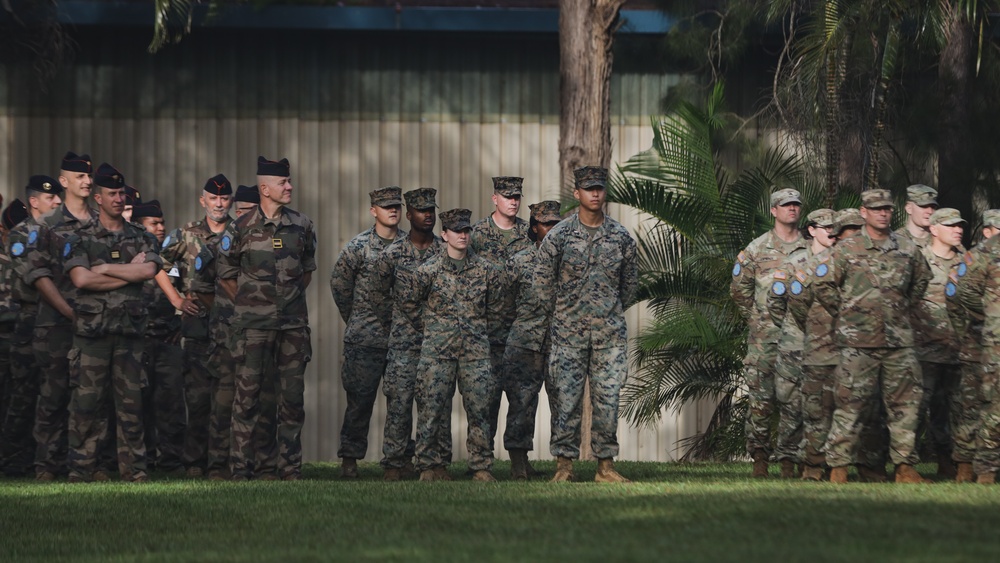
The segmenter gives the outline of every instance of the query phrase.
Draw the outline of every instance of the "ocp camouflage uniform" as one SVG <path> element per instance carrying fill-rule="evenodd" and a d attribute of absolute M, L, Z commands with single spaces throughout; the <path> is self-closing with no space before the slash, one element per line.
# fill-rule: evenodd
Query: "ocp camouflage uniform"
<path fill-rule="evenodd" d="M 34 250 L 40 243 L 40 229 L 38 221 L 29 217 L 10 230 L 8 252 L 12 262 L 11 296 L 21 305 L 15 321 L 10 350 L 11 367 L 10 374 L 5 386 L 7 409 L 3 416 L 0 466 L 7 475 L 23 475 L 32 467 L 36 444 L 32 433 L 35 410 L 39 389 L 39 368 L 33 352 L 33 338 L 40 297 L 34 283 L 40 277 L 35 273 L 37 256 Z"/>
<path fill-rule="evenodd" d="M 148 459 L 154 462 L 157 469 L 168 470 L 183 468 L 182 456 L 184 446 L 185 414 L 183 375 L 183 351 L 179 345 L 181 320 L 170 300 L 157 284 L 153 278 L 143 284 L 143 297 L 149 316 L 144 338 L 143 362 L 148 386 L 144 389 L 143 398 L 145 440 Z M 157 247 L 154 236 L 150 242 Z"/>
<path fill-rule="evenodd" d="M 501 272 L 483 258 L 470 252 L 463 261 L 456 261 L 443 251 L 418 267 L 412 294 L 403 297 L 408 301 L 407 308 L 412 310 L 416 303 L 422 303 L 424 331 L 417 373 L 417 417 L 416 468 L 421 471 L 447 466 L 451 458 L 451 442 L 443 443 L 439 429 L 448 427 L 456 383 L 461 394 L 468 421 L 469 469 L 490 471 L 493 461 L 493 439 L 495 432 L 490 414 L 491 404 L 499 390 L 499 384 L 492 372 L 490 361 L 490 348 L 487 315 L 496 305 L 503 291 Z"/>
<path fill-rule="evenodd" d="M 69 407 L 69 449 L 67 459 L 71 477 L 90 479 L 97 462 L 98 448 L 106 436 L 109 424 L 106 417 L 108 392 L 112 390 L 117 422 L 118 468 L 123 479 L 145 479 L 147 470 L 142 417 L 142 389 L 146 384 L 142 368 L 143 338 L 148 316 L 142 297 L 143 283 L 130 283 L 118 289 L 109 291 L 80 290 L 77 297 L 74 341 L 70 356 L 71 397 Z M 96 220 L 79 231 L 79 237 L 66 241 L 64 249 L 66 275 L 75 267 L 91 268 L 103 264 L 129 264 L 134 257 L 143 253 L 145 263 L 163 264 L 142 228 L 125 221 L 122 231 L 109 231 Z"/>
<path fill-rule="evenodd" d="M 185 432 L 184 463 L 187 467 L 202 469 L 207 466 L 210 419 L 212 410 L 212 379 L 209 366 L 212 343 L 209 321 L 210 312 L 215 295 L 213 284 L 199 284 L 195 263 L 202 251 L 219 240 L 222 234 L 211 231 L 206 218 L 188 223 L 183 227 L 168 234 L 163 243 L 161 253 L 167 269 L 177 268 L 181 278 L 182 293 L 197 301 L 201 309 L 198 315 L 182 314 L 181 334 L 183 338 L 185 403 L 187 407 L 187 420 Z"/>
<path fill-rule="evenodd" d="M 638 284 L 635 240 L 620 223 L 606 216 L 602 225 L 591 232 L 575 214 L 551 228 L 539 249 L 537 279 L 547 311 L 551 311 L 549 332 L 551 343 L 547 388 L 556 390 L 556 411 L 554 415 L 550 449 L 552 456 L 574 459 L 579 457 L 584 382 L 589 381 L 592 407 L 592 452 L 598 459 L 610 459 L 618 455 L 617 428 L 620 390 L 627 376 L 627 329 L 624 312 L 634 301 Z"/>
<path fill-rule="evenodd" d="M 0 413 L 5 413 L 7 409 L 6 399 L 4 389 L 10 376 L 10 358 L 11 338 L 19 308 L 19 304 L 13 299 L 11 291 L 11 278 L 13 274 L 11 261 L 5 243 L 0 248 Z"/>
<path fill-rule="evenodd" d="M 1000 387 L 1000 237 L 995 236 L 978 246 L 976 254 L 970 256 L 971 260 L 962 260 L 968 266 L 965 275 L 958 278 L 957 292 L 962 304 L 968 312 L 974 324 L 978 317 L 982 317 L 981 336 L 981 359 L 983 363 L 981 393 L 982 404 L 976 437 L 973 470 L 978 475 L 996 473 L 1000 467 L 1000 399 L 997 392 Z M 968 358 L 972 360 L 976 357 L 971 353 Z"/>
<path fill-rule="evenodd" d="M 836 468 L 855 463 L 863 422 L 872 416 L 880 389 L 887 413 L 890 438 L 890 456 L 894 464 L 914 465 L 917 460 L 914 442 L 922 393 L 920 367 L 916 356 L 910 318 L 912 308 L 923 296 L 932 276 L 927 262 L 909 239 L 892 234 L 885 241 L 872 241 L 865 227 L 861 233 L 838 244 L 833 251 L 830 274 L 812 282 L 816 298 L 837 321 L 837 342 L 841 349 L 841 360 L 836 373 L 835 411 L 830 432 L 824 448 L 827 464 Z"/>
<path fill-rule="evenodd" d="M 533 450 L 533 439 L 539 392 L 549 373 L 548 359 L 551 348 L 549 333 L 550 309 L 542 301 L 544 293 L 535 281 L 541 255 L 537 248 L 531 247 L 519 252 L 509 259 L 505 270 L 509 277 L 509 291 L 515 297 L 516 317 L 511 327 L 503 359 L 503 380 L 509 403 L 504 436 L 504 449 L 509 450 Z M 550 404 L 554 406 L 555 390 L 549 389 Z"/>
<path fill-rule="evenodd" d="M 376 289 L 381 295 L 378 300 L 387 300 L 390 304 L 392 318 L 388 339 L 387 365 L 382 386 L 386 399 L 386 417 L 384 432 L 382 467 L 402 469 L 413 456 L 415 445 L 411 439 L 413 422 L 413 403 L 417 385 L 417 373 L 423 337 L 422 308 L 420 302 L 412 297 L 415 292 L 417 271 L 420 266 L 444 251 L 445 245 L 439 237 L 424 251 L 417 250 L 407 236 L 396 240 L 379 255 L 373 277 Z M 448 448 L 441 448 L 441 451 L 449 451 L 451 442 L 451 420 L 448 416 L 439 431 Z M 443 461 L 450 464 L 450 457 Z"/>
<path fill-rule="evenodd" d="M 958 390 L 961 374 L 959 355 L 959 340 L 947 310 L 946 286 L 949 282 L 949 272 L 961 262 L 966 250 L 960 247 L 956 249 L 955 256 L 949 260 L 936 256 L 928 244 L 920 250 L 930 267 L 933 276 L 922 299 L 914 304 L 912 317 L 917 355 L 920 362 L 923 384 L 923 397 L 920 406 L 920 423 L 917 430 L 917 436 L 926 436 L 938 460 L 951 460 L 953 448 L 950 420 L 951 413 L 960 409 Z"/>
<path fill-rule="evenodd" d="M 40 300 L 39 310 L 35 327 L 33 352 L 40 368 L 40 386 L 33 433 L 37 444 L 35 455 L 35 474 L 48 473 L 59 474 L 67 467 L 65 459 L 68 441 L 68 407 L 71 395 L 69 355 L 73 345 L 74 328 L 72 319 L 66 317 L 44 300 Z M 34 250 L 39 256 L 29 258 L 40 269 L 32 274 L 38 277 L 50 277 L 60 294 L 70 307 L 75 309 L 79 290 L 73 283 L 64 267 L 65 242 L 79 239 L 79 231 L 99 217 L 97 211 L 88 206 L 88 216 L 81 220 L 75 217 L 65 205 L 40 217 L 39 243 Z"/>
<path fill-rule="evenodd" d="M 253 471 L 257 476 L 277 473 L 281 478 L 293 479 L 301 476 L 301 429 L 304 422 L 304 370 L 312 355 L 305 290 L 310 273 L 316 269 L 316 238 L 312 221 L 300 213 L 282 206 L 279 219 L 268 219 L 258 207 L 229 224 L 219 244 L 217 274 L 220 279 L 236 279 L 237 287 L 232 324 L 236 343 L 235 356 L 238 365 L 232 419 L 230 464 L 233 478 L 250 478 L 255 451 L 254 438 L 258 424 L 271 425 L 271 416 L 276 420 L 275 433 L 266 437 L 268 446 L 277 448 L 279 454 L 278 467 L 254 467 Z M 272 385 L 277 395 L 276 413 L 262 409 L 261 392 L 268 385 Z"/>
<path fill-rule="evenodd" d="M 732 296 L 748 324 L 747 355 L 744 360 L 744 374 L 748 388 L 749 411 L 746 423 L 747 452 L 756 457 L 770 458 L 773 450 L 771 434 L 771 420 L 775 407 L 775 367 L 778 355 L 777 344 L 780 337 L 780 328 L 774 324 L 767 310 L 767 294 L 775 281 L 774 276 L 780 265 L 794 253 L 806 249 L 806 242 L 800 237 L 791 242 L 782 241 L 772 230 L 751 242 L 737 257 L 730 290 Z"/>
<path fill-rule="evenodd" d="M 346 325 L 344 336 L 344 360 L 342 372 L 342 382 L 347 398 L 347 404 L 340 436 L 340 445 L 337 456 L 341 458 L 363 459 L 367 453 L 369 427 L 380 381 L 387 367 L 388 339 L 392 317 L 391 303 L 376 288 L 377 283 L 375 265 L 380 256 L 390 245 L 376 233 L 374 226 L 352 238 L 338 257 L 330 278 L 330 286 L 333 298 Z M 405 238 L 406 232 L 400 229 L 396 234 L 396 241 Z"/>
<path fill-rule="evenodd" d="M 801 283 L 794 275 L 816 256 L 810 247 L 792 252 L 773 274 L 774 281 L 768 291 L 766 305 L 772 321 L 781 330 L 777 346 L 778 356 L 775 368 L 775 397 L 779 410 L 779 419 L 775 457 L 779 460 L 803 462 L 800 447 L 803 435 L 802 390 L 802 371 L 805 343 L 803 330 L 786 314 L 790 291 L 801 288 Z M 820 255 L 829 254 L 823 251 Z"/>
<path fill-rule="evenodd" d="M 503 270 L 512 256 L 535 245 L 528 236 L 529 226 L 528 222 L 518 217 L 514 217 L 515 223 L 513 229 L 505 230 L 498 228 L 491 214 L 473 225 L 470 243 L 470 251 L 478 254 L 492 263 L 496 268 Z M 507 396 L 509 405 L 517 399 L 511 396 L 517 392 L 517 382 L 508 380 L 504 377 L 503 362 L 504 352 L 510 330 L 516 316 L 513 294 L 503 295 L 496 310 L 491 310 L 488 321 L 489 328 L 491 368 L 500 385 L 500 391 Z M 497 393 L 490 408 L 490 419 L 493 423 L 494 433 L 498 427 L 498 418 L 501 401 L 501 393 Z M 520 178 L 499 177 L 494 179 L 494 183 L 501 191 L 506 189 L 508 184 L 516 184 L 516 193 L 520 195 Z"/>

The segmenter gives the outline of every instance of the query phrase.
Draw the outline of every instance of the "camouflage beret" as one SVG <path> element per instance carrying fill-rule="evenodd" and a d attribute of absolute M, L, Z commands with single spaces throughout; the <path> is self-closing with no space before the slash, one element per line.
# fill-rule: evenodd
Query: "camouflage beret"
<path fill-rule="evenodd" d="M 835 220 L 835 214 L 834 210 L 827 208 L 822 208 L 813 211 L 807 215 L 807 223 L 815 224 L 821 227 L 829 228 L 834 226 Z"/>
<path fill-rule="evenodd" d="M 290 165 L 288 159 L 284 158 L 279 161 L 271 161 L 260 155 L 257 162 L 257 176 L 263 176 L 290 177 Z"/>
<path fill-rule="evenodd" d="M 777 207 L 793 203 L 797 203 L 801 204 L 801 195 L 799 191 L 791 188 L 783 188 L 773 192 L 770 197 L 770 207 Z"/>
<path fill-rule="evenodd" d="M 88 174 L 92 173 L 92 162 L 90 156 L 86 154 L 78 155 L 69 150 L 64 156 L 61 163 L 60 169 L 65 171 L 86 173 Z"/>
<path fill-rule="evenodd" d="M 101 187 L 113 189 L 121 189 L 125 187 L 125 182 L 124 175 L 114 167 L 107 163 L 103 163 L 98 167 L 94 176 L 93 183 Z"/>
<path fill-rule="evenodd" d="M 508 198 L 522 195 L 522 190 L 523 178 L 519 177 L 514 177 L 502 176 L 500 177 L 493 177 L 494 192 Z"/>
<path fill-rule="evenodd" d="M 440 213 L 440 217 L 443 228 L 450 231 L 459 231 L 471 229 L 471 210 L 459 208 L 446 211 Z"/>
<path fill-rule="evenodd" d="M 880 189 L 873 189 L 862 192 L 861 196 L 862 202 L 862 206 L 866 208 L 895 207 L 890 190 Z"/>
<path fill-rule="evenodd" d="M 12 229 L 19 223 L 28 218 L 29 214 L 25 205 L 20 199 L 14 199 L 4 210 L 2 214 L 2 225 L 8 230 Z"/>
<path fill-rule="evenodd" d="M 557 222 L 562 220 L 560 213 L 560 205 L 559 201 L 547 200 L 541 202 L 529 205 L 531 219 L 538 223 Z"/>
<path fill-rule="evenodd" d="M 983 227 L 987 227 L 1000 228 L 1000 209 L 990 209 L 985 211 L 982 215 L 982 219 Z"/>
<path fill-rule="evenodd" d="M 919 206 L 937 205 L 937 199 L 938 193 L 935 189 L 923 184 L 915 184 L 906 188 L 907 198 L 908 202 L 912 202 Z"/>
<path fill-rule="evenodd" d="M 592 166 L 585 166 L 574 170 L 575 189 L 578 189 L 607 188 L 608 173 L 608 169 L 602 167 Z"/>
<path fill-rule="evenodd" d="M 841 210 L 836 213 L 834 227 L 835 233 L 840 233 L 844 228 L 851 227 L 860 227 L 864 226 L 865 222 L 861 215 L 859 210 L 855 208 L 847 208 Z"/>
<path fill-rule="evenodd" d="M 418 188 L 404 193 L 403 195 L 406 205 L 418 210 L 432 209 L 437 207 L 435 199 L 437 190 L 433 188 Z"/>
<path fill-rule="evenodd" d="M 27 190 L 47 194 L 61 194 L 63 191 L 63 187 L 54 179 L 48 176 L 42 175 L 36 175 L 30 177 L 29 181 L 26 187 Z"/>
<path fill-rule="evenodd" d="M 953 226 L 958 224 L 962 224 L 966 223 L 957 209 L 951 208 L 941 208 L 934 211 L 930 218 L 930 225 L 936 225 Z"/>
<path fill-rule="evenodd" d="M 369 192 L 371 205 L 384 208 L 393 206 L 402 205 L 402 192 L 400 187 L 393 186 L 376 189 Z"/>
<path fill-rule="evenodd" d="M 231 182 L 222 174 L 218 174 L 207 181 L 204 186 L 204 191 L 218 196 L 231 195 L 233 192 Z"/>

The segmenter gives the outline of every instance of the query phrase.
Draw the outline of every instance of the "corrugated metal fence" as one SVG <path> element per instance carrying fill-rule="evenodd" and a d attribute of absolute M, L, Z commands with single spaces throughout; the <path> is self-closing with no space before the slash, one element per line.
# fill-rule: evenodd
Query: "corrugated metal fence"
<path fill-rule="evenodd" d="M 178 226 L 203 214 L 196 200 L 206 179 L 221 171 L 235 183 L 253 183 L 256 155 L 290 158 L 295 189 L 292 207 L 308 214 L 317 225 L 319 238 L 318 272 L 308 293 L 315 356 L 307 371 L 307 423 L 303 436 L 307 460 L 331 460 L 336 454 L 345 400 L 340 381 L 343 325 L 328 291 L 328 276 L 341 248 L 350 238 L 370 225 L 368 190 L 387 185 L 438 187 L 440 208 L 468 207 L 478 219 L 491 212 L 491 176 L 514 175 L 525 177 L 525 204 L 558 197 L 558 47 L 554 37 L 332 33 L 306 32 L 294 34 L 203 30 L 155 56 L 146 55 L 147 30 L 80 31 L 76 59 L 43 89 L 29 65 L 15 61 L 0 62 L 0 185 L 4 197 L 17 196 L 30 174 L 55 174 L 61 154 L 69 149 L 115 164 L 146 199 L 158 198 L 163 205 L 168 226 Z M 614 161 L 619 162 L 650 146 L 652 135 L 647 121 L 678 77 L 638 61 L 620 61 L 613 82 Z M 638 429 L 621 423 L 621 458 L 660 461 L 677 458 L 676 442 L 703 427 L 711 413 L 707 406 L 666 414 L 657 426 Z M 548 458 L 549 413 L 544 396 L 539 407 L 534 458 Z M 369 437 L 369 459 L 380 458 L 384 398 L 379 397 Z M 453 419 L 456 457 L 465 457 L 465 416 L 457 399 Z M 633 231 L 641 225 L 636 213 L 614 207 L 610 212 Z M 628 312 L 631 336 L 643 325 L 643 310 L 638 306 Z"/>

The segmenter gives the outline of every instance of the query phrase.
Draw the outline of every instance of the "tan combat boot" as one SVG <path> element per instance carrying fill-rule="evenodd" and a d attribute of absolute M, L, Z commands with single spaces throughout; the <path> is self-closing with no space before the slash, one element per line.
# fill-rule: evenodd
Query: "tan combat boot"
<path fill-rule="evenodd" d="M 912 465 L 904 464 L 900 464 L 896 466 L 895 477 L 895 482 L 905 484 L 919 484 L 930 483 L 930 481 L 924 478 L 916 471 Z"/>
<path fill-rule="evenodd" d="M 990 485 L 995 484 L 995 472 L 987 472 L 978 475 L 976 482 L 979 484 Z"/>
<path fill-rule="evenodd" d="M 614 469 L 613 458 L 598 459 L 598 468 L 595 477 L 595 482 L 604 483 L 628 483 L 632 482 L 623 476 Z"/>
<path fill-rule="evenodd" d="M 768 478 L 768 455 L 762 450 L 756 450 L 753 455 L 753 464 L 752 477 L 757 478 Z"/>
<path fill-rule="evenodd" d="M 521 449 L 510 449 L 509 453 L 511 461 L 511 477 L 515 480 L 528 480 L 528 463 L 527 450 Z"/>
<path fill-rule="evenodd" d="M 561 456 L 557 458 L 557 468 L 554 476 L 550 482 L 570 482 L 574 481 L 573 464 L 573 460 L 570 458 Z"/>
<path fill-rule="evenodd" d="M 484 482 L 496 482 L 496 479 L 489 470 L 478 470 L 474 472 L 472 479 L 473 481 Z"/>
<path fill-rule="evenodd" d="M 805 465 L 802 474 L 802 480 L 813 481 L 822 481 L 824 472 L 823 468 L 819 466 Z"/>
<path fill-rule="evenodd" d="M 830 475 L 830 482 L 837 484 L 846 484 L 848 481 L 847 471 L 848 472 L 846 465 L 841 467 L 837 467 L 831 468 Z"/>
<path fill-rule="evenodd" d="M 401 470 L 398 468 L 393 468 L 392 467 L 384 469 L 383 480 L 387 482 L 393 482 L 402 480 Z"/>
<path fill-rule="evenodd" d="M 433 468 L 433 472 L 436 480 L 441 481 L 451 481 L 453 480 L 446 467 L 442 466 Z"/>
<path fill-rule="evenodd" d="M 859 481 L 863 483 L 882 483 L 886 482 L 888 478 L 884 465 L 872 467 L 860 464 L 857 464 L 857 468 L 859 476 Z"/>
<path fill-rule="evenodd" d="M 419 481 L 426 481 L 424 482 L 436 481 L 437 479 L 434 469 L 425 469 L 420 474 Z"/>
<path fill-rule="evenodd" d="M 353 458 L 348 458 L 344 457 L 342 462 L 341 469 L 341 478 L 348 479 L 358 479 L 358 473 L 357 460 Z"/>
<path fill-rule="evenodd" d="M 975 481 L 975 476 L 972 465 L 971 463 L 963 462 L 957 463 L 957 469 L 955 479 L 956 483 L 971 483 Z"/>
<path fill-rule="evenodd" d="M 781 471 L 780 475 L 781 479 L 791 479 L 795 477 L 795 464 L 793 460 L 787 459 L 782 459 L 780 463 L 781 465 Z"/>

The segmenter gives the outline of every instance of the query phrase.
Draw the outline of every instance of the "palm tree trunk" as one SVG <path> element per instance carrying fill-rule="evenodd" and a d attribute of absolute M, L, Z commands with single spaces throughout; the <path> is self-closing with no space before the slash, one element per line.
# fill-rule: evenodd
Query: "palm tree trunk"
<path fill-rule="evenodd" d="M 939 113 L 938 160 L 938 179 L 939 203 L 944 207 L 953 207 L 959 210 L 972 226 L 976 224 L 972 203 L 973 173 L 969 143 L 973 136 L 969 135 L 972 77 L 974 61 L 974 49 L 975 31 L 972 23 L 954 1 L 949 4 L 950 12 L 945 22 L 947 42 L 939 56 L 938 72 L 941 107 Z M 966 234 L 966 243 L 971 237 L 971 228 Z"/>
<path fill-rule="evenodd" d="M 879 175 L 881 159 L 881 147 L 884 136 L 887 107 L 887 94 L 889 86 L 889 81 L 895 71 L 896 59 L 899 43 L 899 20 L 892 20 L 889 25 L 883 50 L 881 68 L 874 98 L 875 112 L 870 158 L 868 166 L 867 185 L 865 189 L 875 189 L 879 187 Z"/>

